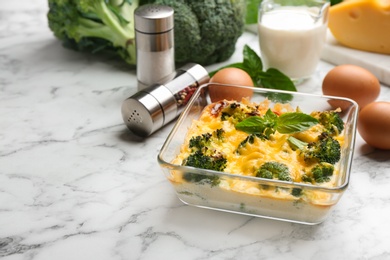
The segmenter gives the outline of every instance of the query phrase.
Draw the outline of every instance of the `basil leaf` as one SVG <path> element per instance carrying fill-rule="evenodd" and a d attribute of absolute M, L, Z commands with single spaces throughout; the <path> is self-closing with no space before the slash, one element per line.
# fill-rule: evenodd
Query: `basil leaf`
<path fill-rule="evenodd" d="M 270 88 L 283 90 L 292 91 L 297 91 L 297 90 L 294 84 L 289 77 L 288 77 L 284 74 L 278 70 L 273 68 L 269 68 L 263 75 L 263 77 L 261 81 L 261 84 L 266 88 Z"/>
<path fill-rule="evenodd" d="M 249 117 L 236 125 L 236 129 L 243 131 L 250 134 L 261 134 L 263 135 L 268 139 L 270 135 L 275 133 L 275 127 L 277 123 L 278 116 L 269 109 L 268 109 L 266 113 L 263 117 L 255 116 Z"/>
<path fill-rule="evenodd" d="M 258 11 L 261 0 L 246 0 L 246 16 L 245 23 L 248 24 L 257 24 L 258 20 Z"/>
<path fill-rule="evenodd" d="M 271 89 L 275 89 L 291 91 L 297 91 L 295 86 L 291 79 L 281 72 L 275 69 L 271 68 L 264 72 L 262 73 L 260 79 L 258 80 L 259 84 L 263 86 L 265 88 Z M 285 103 L 292 100 L 293 98 L 294 97 L 290 94 L 286 93 L 268 93 L 267 92 L 266 97 L 272 101 L 275 102 Z"/>
<path fill-rule="evenodd" d="M 262 134 L 265 128 L 265 123 L 263 118 L 258 116 L 251 116 L 235 125 L 235 128 L 238 130 L 244 131 L 244 132 L 252 134 Z"/>
<path fill-rule="evenodd" d="M 264 134 L 267 138 L 276 131 L 283 134 L 289 134 L 299 132 L 306 130 L 315 125 L 318 124 L 318 120 L 310 115 L 299 112 L 289 112 L 278 116 L 269 109 L 263 117 L 255 116 L 251 116 L 235 125 L 235 128 L 250 134 Z"/>
<path fill-rule="evenodd" d="M 318 124 L 318 120 L 315 118 L 307 114 L 296 112 L 292 112 L 288 113 L 285 113 L 279 116 L 277 122 L 276 129 L 279 133 L 286 134 L 294 133 L 299 132 L 306 130 L 315 125 Z"/>
<path fill-rule="evenodd" d="M 267 127 L 274 127 L 277 121 L 278 117 L 271 109 L 269 109 L 266 112 L 265 116 L 264 114 L 264 120 Z"/>
<path fill-rule="evenodd" d="M 247 70 L 247 72 L 249 71 L 252 73 L 248 73 L 251 75 L 254 74 L 258 71 L 262 71 L 263 67 L 262 61 L 261 60 L 257 53 L 247 45 L 245 45 L 243 51 L 243 57 L 244 55 L 243 62 L 244 66 Z"/>
<path fill-rule="evenodd" d="M 331 5 L 335 5 L 340 3 L 344 0 L 330 0 L 331 4 Z"/>
<path fill-rule="evenodd" d="M 292 100 L 293 98 L 294 97 L 290 94 L 286 93 L 267 93 L 263 96 L 265 96 L 270 100 L 276 103 L 286 103 Z"/>
<path fill-rule="evenodd" d="M 270 135 L 275 133 L 275 127 L 277 122 L 278 116 L 270 110 L 269 108 L 264 116 L 264 121 L 265 129 L 263 132 L 263 133 L 269 140 Z"/>

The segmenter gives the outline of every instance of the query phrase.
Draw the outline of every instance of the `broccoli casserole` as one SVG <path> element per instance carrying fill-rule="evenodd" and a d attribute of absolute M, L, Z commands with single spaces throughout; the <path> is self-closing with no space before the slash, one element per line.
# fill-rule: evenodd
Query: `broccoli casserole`
<path fill-rule="evenodd" d="M 244 99 L 239 102 L 224 100 L 214 103 L 208 98 L 207 85 L 200 87 L 175 125 L 159 153 L 158 160 L 164 173 L 174 188 L 180 200 L 189 205 L 249 215 L 310 224 L 316 224 L 325 220 L 333 206 L 337 204 L 348 184 L 356 129 L 357 105 L 352 101 L 341 99 L 351 105 L 344 111 L 333 110 L 328 102 L 340 99 L 292 92 L 292 100 L 287 103 L 276 103 L 264 97 L 271 91 L 256 89 L 252 99 Z"/>

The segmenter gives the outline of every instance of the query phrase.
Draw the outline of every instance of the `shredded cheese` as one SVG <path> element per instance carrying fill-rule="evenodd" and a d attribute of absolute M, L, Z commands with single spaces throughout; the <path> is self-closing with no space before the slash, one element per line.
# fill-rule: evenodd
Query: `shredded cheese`
<path fill-rule="evenodd" d="M 224 129 L 224 134 L 223 141 L 212 143 L 213 148 L 221 152 L 227 160 L 227 165 L 224 172 L 239 175 L 255 177 L 257 171 L 264 163 L 273 161 L 282 163 L 288 166 L 292 181 L 297 183 L 302 182 L 302 175 L 310 171 L 313 166 L 312 164 L 307 164 L 299 155 L 299 151 L 292 149 L 287 141 L 289 134 L 282 134 L 278 132 L 273 133 L 269 140 L 263 140 L 259 138 L 255 138 L 253 143 L 248 143 L 237 152 L 241 142 L 249 136 L 249 134 L 236 129 L 234 123 L 228 120 L 222 120 L 220 115 L 221 111 L 220 104 L 213 103 L 205 107 L 199 119 L 194 121 L 189 129 L 184 142 L 181 148 L 180 154 L 172 161 L 175 164 L 181 165 L 186 158 L 192 153 L 189 147 L 189 141 L 193 136 L 197 136 L 214 131 L 218 129 Z M 219 187 L 226 190 L 281 199 L 291 199 L 298 200 L 291 193 L 281 189 L 266 189 L 252 181 L 244 181 L 231 178 L 220 182 Z M 318 140 L 318 136 L 324 129 L 323 125 L 317 124 L 309 129 L 299 133 L 291 135 L 305 142 L 313 142 Z M 267 100 L 259 104 L 251 103 L 244 99 L 241 103 L 248 113 L 253 113 L 254 109 L 259 116 L 265 115 L 271 103 Z M 326 204 L 329 194 L 321 192 L 311 192 L 304 195 L 304 197 L 314 203 Z M 287 112 L 292 112 L 296 111 L 288 104 L 276 104 L 271 109 L 275 114 L 280 115 Z M 336 168 L 330 182 L 318 184 L 325 187 L 334 187 L 338 172 Z M 183 182 L 181 178 L 181 173 L 177 173 L 177 175 L 173 174 L 171 180 L 178 183 Z M 344 138 L 341 133 L 335 138 L 342 145 Z M 223 101 L 228 104 L 235 101 Z"/>

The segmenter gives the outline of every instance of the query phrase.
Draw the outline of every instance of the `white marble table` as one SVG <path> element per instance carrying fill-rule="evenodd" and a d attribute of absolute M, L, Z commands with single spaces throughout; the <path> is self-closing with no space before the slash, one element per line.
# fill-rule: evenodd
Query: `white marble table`
<path fill-rule="evenodd" d="M 180 202 L 157 164 L 156 156 L 172 126 L 168 126 L 145 140 L 133 136 L 124 126 L 120 112 L 121 102 L 135 90 L 135 72 L 122 63 L 107 57 L 98 57 L 74 52 L 63 48 L 48 29 L 46 20 L 47 4 L 45 0 L 2 1 L 0 8 L 0 258 L 6 260 L 36 259 L 41 260 L 59 260 L 180 259 L 390 259 L 390 151 L 381 151 L 369 148 L 358 135 L 350 186 L 328 219 L 321 225 L 309 226 L 219 212 L 186 206 Z M 314 77 L 298 89 L 303 92 L 321 93 L 321 82 L 324 76 L 333 66 L 322 61 Z M 238 41 L 238 51 L 230 61 L 241 60 L 241 46 L 246 43 L 257 49 L 257 40 L 254 35 L 246 34 Z M 382 85 L 380 100 L 390 100 L 390 87 Z"/>

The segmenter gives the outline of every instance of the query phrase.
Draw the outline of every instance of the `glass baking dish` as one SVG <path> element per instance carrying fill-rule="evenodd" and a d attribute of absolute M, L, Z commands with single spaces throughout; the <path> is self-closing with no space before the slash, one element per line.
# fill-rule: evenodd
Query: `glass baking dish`
<path fill-rule="evenodd" d="M 346 109 L 340 114 L 345 124 L 344 132 L 345 140 L 341 147 L 341 159 L 335 166 L 339 173 L 333 187 L 324 187 L 306 183 L 300 183 L 276 180 L 215 171 L 174 164 L 172 162 L 179 153 L 187 132 L 193 121 L 199 118 L 204 108 L 212 102 L 209 95 L 210 84 L 206 84 L 199 87 L 178 119 L 158 154 L 158 162 L 167 178 L 173 186 L 179 199 L 186 204 L 199 207 L 254 216 L 306 224 L 317 224 L 323 222 L 340 199 L 349 184 L 355 142 L 356 126 L 358 111 L 358 105 L 351 99 L 294 92 L 281 91 L 258 88 L 253 88 L 253 94 L 250 101 L 259 103 L 267 99 L 287 98 L 292 107 L 299 107 L 302 112 L 309 114 L 313 111 L 333 110 L 331 104 L 341 102 Z M 286 198 L 279 198 L 275 196 L 265 196 L 231 190 L 224 184 L 235 181 L 244 186 L 257 186 L 266 189 L 274 189 L 284 193 L 292 193 L 297 192 L 306 194 L 305 198 L 300 197 Z M 238 91 L 248 90 L 248 87 L 240 86 L 228 86 L 220 84 L 216 86 L 222 93 L 234 93 Z M 195 176 L 209 181 L 185 181 L 186 174 L 191 174 L 193 180 Z M 218 184 L 214 183 L 214 179 L 218 179 Z M 309 198 L 316 197 L 315 201 Z M 271 101 L 271 106 L 276 103 Z"/>

